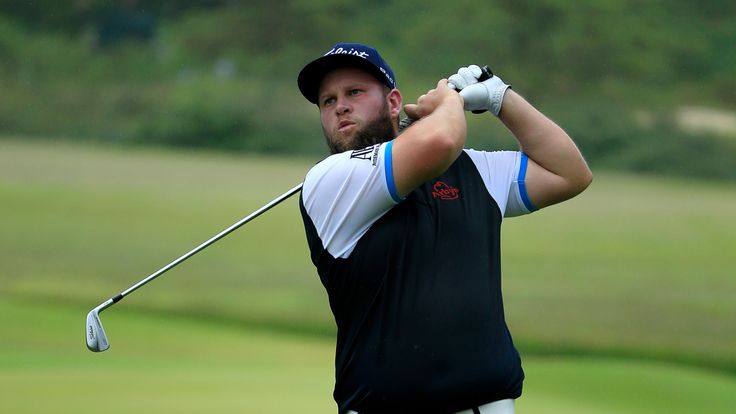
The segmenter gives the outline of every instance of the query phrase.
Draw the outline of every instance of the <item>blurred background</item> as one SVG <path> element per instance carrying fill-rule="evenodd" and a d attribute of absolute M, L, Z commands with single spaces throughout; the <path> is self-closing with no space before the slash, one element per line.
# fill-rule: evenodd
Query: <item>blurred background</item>
<path fill-rule="evenodd" d="M 350 0 L 234 1 L 230 0 L 0 1 L 0 408 L 7 413 L 74 412 L 178 412 L 320 413 L 337 411 L 332 401 L 334 326 L 323 289 L 309 260 L 295 196 L 102 314 L 112 348 L 101 355 L 87 352 L 83 339 L 85 313 L 300 182 L 307 169 L 327 154 L 316 109 L 299 94 L 295 78 L 302 66 L 342 40 L 374 45 L 393 68 L 406 104 L 467 64 L 485 64 L 572 135 L 593 169 L 596 180 L 586 192 L 569 202 L 505 223 L 503 262 L 507 318 L 528 374 L 518 412 L 573 413 L 734 412 L 736 401 L 736 2 L 495 0 L 486 2 L 421 0 L 359 2 Z M 469 115 L 468 146 L 480 149 L 515 149 L 516 141 L 493 117 Z"/>

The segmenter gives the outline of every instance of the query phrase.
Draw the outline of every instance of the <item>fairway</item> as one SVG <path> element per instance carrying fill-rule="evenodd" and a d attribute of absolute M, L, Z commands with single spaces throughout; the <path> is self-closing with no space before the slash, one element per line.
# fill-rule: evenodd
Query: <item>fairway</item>
<path fill-rule="evenodd" d="M 330 339 L 288 334 L 278 334 L 265 330 L 239 327 L 231 324 L 194 321 L 189 318 L 154 316 L 119 308 L 103 317 L 113 347 L 108 352 L 96 354 L 87 351 L 83 344 L 84 308 L 17 301 L 0 301 L 0 323 L 4 327 L 0 361 L 0 384 L 4 412 L 17 414 L 60 413 L 96 413 L 102 406 L 107 413 L 153 412 L 158 413 L 324 413 L 337 411 L 331 399 L 333 347 Z M 639 361 L 593 358 L 530 358 L 523 358 L 526 374 L 525 395 L 518 401 L 518 413 L 692 413 L 696 412 L 727 413 L 736 403 L 736 378 L 695 369 Z"/>
<path fill-rule="evenodd" d="M 0 412 L 16 413 L 117 412 L 323 413 L 336 411 L 331 398 L 334 327 L 324 291 L 309 260 L 296 195 L 101 314 L 112 349 L 95 355 L 84 346 L 84 317 L 91 308 L 153 272 L 300 182 L 305 171 L 317 160 L 225 155 L 216 153 L 112 148 L 0 139 L 0 368 Z M 736 284 L 733 255 L 736 245 L 736 188 L 729 184 L 597 172 L 593 186 L 578 198 L 523 218 L 506 220 L 503 236 L 504 295 L 510 329 L 521 352 L 527 374 L 524 397 L 518 402 L 519 412 L 574 413 L 731 412 L 736 403 Z"/>

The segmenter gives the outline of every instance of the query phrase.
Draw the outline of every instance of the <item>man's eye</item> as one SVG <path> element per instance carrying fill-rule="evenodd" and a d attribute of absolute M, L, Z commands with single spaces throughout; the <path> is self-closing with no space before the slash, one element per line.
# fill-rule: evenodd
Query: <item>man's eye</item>
<path fill-rule="evenodd" d="M 353 95 L 357 95 L 361 93 L 362 91 L 359 89 L 354 89 L 350 91 L 350 94 Z"/>
<path fill-rule="evenodd" d="M 335 102 L 335 99 L 333 98 L 327 98 L 323 100 L 323 104 L 321 105 L 325 106 L 329 105 Z"/>

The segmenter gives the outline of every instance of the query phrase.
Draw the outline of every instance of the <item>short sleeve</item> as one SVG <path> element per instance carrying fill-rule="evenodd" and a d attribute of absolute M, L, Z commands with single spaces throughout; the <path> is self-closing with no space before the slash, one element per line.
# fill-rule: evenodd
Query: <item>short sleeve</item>
<path fill-rule="evenodd" d="M 467 149 L 465 151 L 470 157 L 478 170 L 489 193 L 497 203 L 504 217 L 510 217 L 528 214 L 536 210 L 529 199 L 526 189 L 525 180 L 528 157 L 523 152 L 513 151 L 494 151 L 490 152 Z"/>
<path fill-rule="evenodd" d="M 305 210 L 312 221 L 324 248 L 334 257 L 347 258 L 359 240 L 368 230 L 370 226 L 401 200 L 396 192 L 392 173 L 391 142 L 371 146 L 364 149 L 349 151 L 333 155 L 314 166 L 307 174 L 302 191 L 302 198 Z"/>

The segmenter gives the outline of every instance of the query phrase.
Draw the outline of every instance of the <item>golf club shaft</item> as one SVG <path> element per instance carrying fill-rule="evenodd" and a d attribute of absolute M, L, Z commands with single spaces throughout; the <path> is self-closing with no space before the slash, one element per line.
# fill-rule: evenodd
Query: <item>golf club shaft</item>
<path fill-rule="evenodd" d="M 101 304 L 101 310 L 106 308 L 115 303 L 144 285 L 186 260 L 192 256 L 260 215 L 293 195 L 301 190 L 303 184 L 300 183 L 267 204 L 210 238 L 193 249 L 142 280 L 138 282 L 126 290 L 111 298 Z"/>

